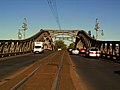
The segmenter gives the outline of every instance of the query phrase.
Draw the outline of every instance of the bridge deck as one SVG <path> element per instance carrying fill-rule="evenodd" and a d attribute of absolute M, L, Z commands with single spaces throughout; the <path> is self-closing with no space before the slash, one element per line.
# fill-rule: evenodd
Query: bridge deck
<path fill-rule="evenodd" d="M 51 90 L 52 89 L 56 90 L 57 87 L 58 89 L 59 90 L 77 90 L 77 88 L 84 88 L 83 87 L 84 86 L 80 81 L 81 85 L 78 85 L 79 79 L 80 78 L 76 77 L 75 71 L 74 71 L 72 62 L 71 61 L 70 57 L 67 51 L 58 51 L 60 52 L 56 52 L 46 57 L 41 60 L 36 62 L 30 66 L 25 69 L 25 70 L 21 72 L 15 77 L 10 80 L 9 80 L 5 83 L 1 85 L 0 86 L 0 90 L 15 90 L 17 87 L 17 90 Z M 20 85 L 18 84 L 24 79 L 28 76 L 29 76 L 31 72 L 33 72 L 37 67 L 38 69 L 33 74 Z M 61 65 L 61 70 L 59 70 L 59 69 Z M 17 83 L 18 85 L 16 88 Z M 58 75 L 58 79 L 57 77 Z M 82 85 L 82 87 L 81 86 Z"/>

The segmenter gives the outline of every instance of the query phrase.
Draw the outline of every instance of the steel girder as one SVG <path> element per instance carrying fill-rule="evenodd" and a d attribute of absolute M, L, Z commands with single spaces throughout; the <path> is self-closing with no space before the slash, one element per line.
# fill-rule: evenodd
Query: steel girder
<path fill-rule="evenodd" d="M 79 31 L 76 38 L 75 46 L 75 48 L 77 44 L 81 39 L 82 44 L 83 42 L 86 48 L 91 47 L 98 47 L 101 51 L 103 56 L 104 54 L 106 58 L 107 57 L 110 57 L 111 59 L 116 58 L 116 59 L 120 59 L 120 41 L 102 41 L 96 40 L 90 37 L 85 31 L 81 30 L 82 31 Z"/>
<path fill-rule="evenodd" d="M 45 41 L 45 38 L 43 37 L 46 37 L 50 35 L 50 33 L 48 31 L 40 30 L 38 33 L 27 39 L 23 40 L 0 40 L 0 55 L 1 57 L 6 56 L 10 56 L 8 55 L 16 54 L 14 55 L 21 53 L 32 52 L 34 47 L 34 41 L 38 41 L 36 40 L 41 41 Z M 49 40 L 51 44 L 52 40 L 52 39 Z"/>

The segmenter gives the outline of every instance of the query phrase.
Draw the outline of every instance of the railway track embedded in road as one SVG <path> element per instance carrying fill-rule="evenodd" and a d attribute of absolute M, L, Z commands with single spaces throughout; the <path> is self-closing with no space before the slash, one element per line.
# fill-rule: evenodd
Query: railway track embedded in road
<path fill-rule="evenodd" d="M 30 84 L 30 80 L 32 80 L 32 78 L 39 78 L 37 77 L 39 76 L 36 77 L 36 74 L 40 74 L 43 75 L 42 77 L 44 77 L 45 75 L 49 75 L 52 76 L 52 79 L 50 83 L 49 82 L 50 87 L 51 90 L 58 90 L 58 85 L 60 77 L 61 71 L 63 64 L 64 53 L 60 51 L 61 52 L 57 52 L 50 55 L 41 60 L 34 63 L 35 64 L 31 66 L 33 67 L 29 67 L 32 68 L 34 67 L 34 69 L 30 70 L 30 72 L 26 74 L 26 73 L 21 74 L 20 77 L 23 76 L 25 76 L 20 79 L 19 80 L 15 78 L 17 80 L 12 79 L 14 80 L 8 81 L 8 83 L 13 83 L 15 84 L 10 84 L 8 85 L 7 83 L 4 89 L 7 87 L 9 87 L 6 89 L 13 90 L 22 90 L 29 87 L 25 87 L 28 86 Z M 49 78 L 46 82 L 48 83 L 49 81 Z M 47 71 L 50 69 L 52 71 Z M 45 71 L 43 70 L 46 69 Z M 39 79 L 40 78 L 41 78 L 40 76 Z M 18 77 L 19 79 L 19 76 Z"/>

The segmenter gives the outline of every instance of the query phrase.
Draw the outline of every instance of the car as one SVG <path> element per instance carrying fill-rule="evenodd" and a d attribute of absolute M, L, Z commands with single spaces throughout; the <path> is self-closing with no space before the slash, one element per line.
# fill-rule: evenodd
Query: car
<path fill-rule="evenodd" d="M 69 53 L 70 52 L 72 51 L 72 48 L 69 48 L 67 49 Z"/>
<path fill-rule="evenodd" d="M 86 53 L 86 49 L 85 48 L 81 48 L 80 50 L 80 54 L 85 54 Z"/>
<path fill-rule="evenodd" d="M 61 51 L 63 49 L 59 48 L 58 47 L 58 51 Z"/>
<path fill-rule="evenodd" d="M 71 55 L 72 54 L 78 55 L 79 53 L 79 49 L 72 49 L 71 51 Z"/>
<path fill-rule="evenodd" d="M 87 49 L 86 52 L 86 56 L 89 57 L 98 57 L 98 59 L 101 55 L 101 51 L 96 47 L 91 47 Z"/>

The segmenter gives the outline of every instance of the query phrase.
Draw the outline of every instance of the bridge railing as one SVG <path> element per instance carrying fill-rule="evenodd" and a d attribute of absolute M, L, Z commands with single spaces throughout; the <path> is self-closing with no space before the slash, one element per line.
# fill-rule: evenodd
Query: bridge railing
<path fill-rule="evenodd" d="M 0 40 L 0 57 L 3 57 L 8 56 L 21 54 L 29 52 L 31 52 L 33 48 L 33 42 L 29 40 Z"/>
<path fill-rule="evenodd" d="M 0 57 L 3 57 L 15 55 L 22 54 L 30 52 L 32 52 L 34 47 L 34 41 L 46 41 L 43 39 L 51 34 L 47 31 L 41 30 L 40 31 L 31 37 L 24 40 L 0 40 Z M 50 42 L 51 40 L 50 38 L 50 40 L 48 39 Z"/>
<path fill-rule="evenodd" d="M 83 30 L 79 31 L 76 38 L 75 47 L 80 40 L 86 48 L 91 47 L 98 47 L 101 51 L 101 57 L 104 58 L 113 60 L 120 61 L 120 41 L 100 41 L 95 39 L 91 37 Z"/>
<path fill-rule="evenodd" d="M 120 60 L 120 41 L 96 41 L 100 43 L 98 45 L 101 51 L 102 57 L 114 60 Z"/>

